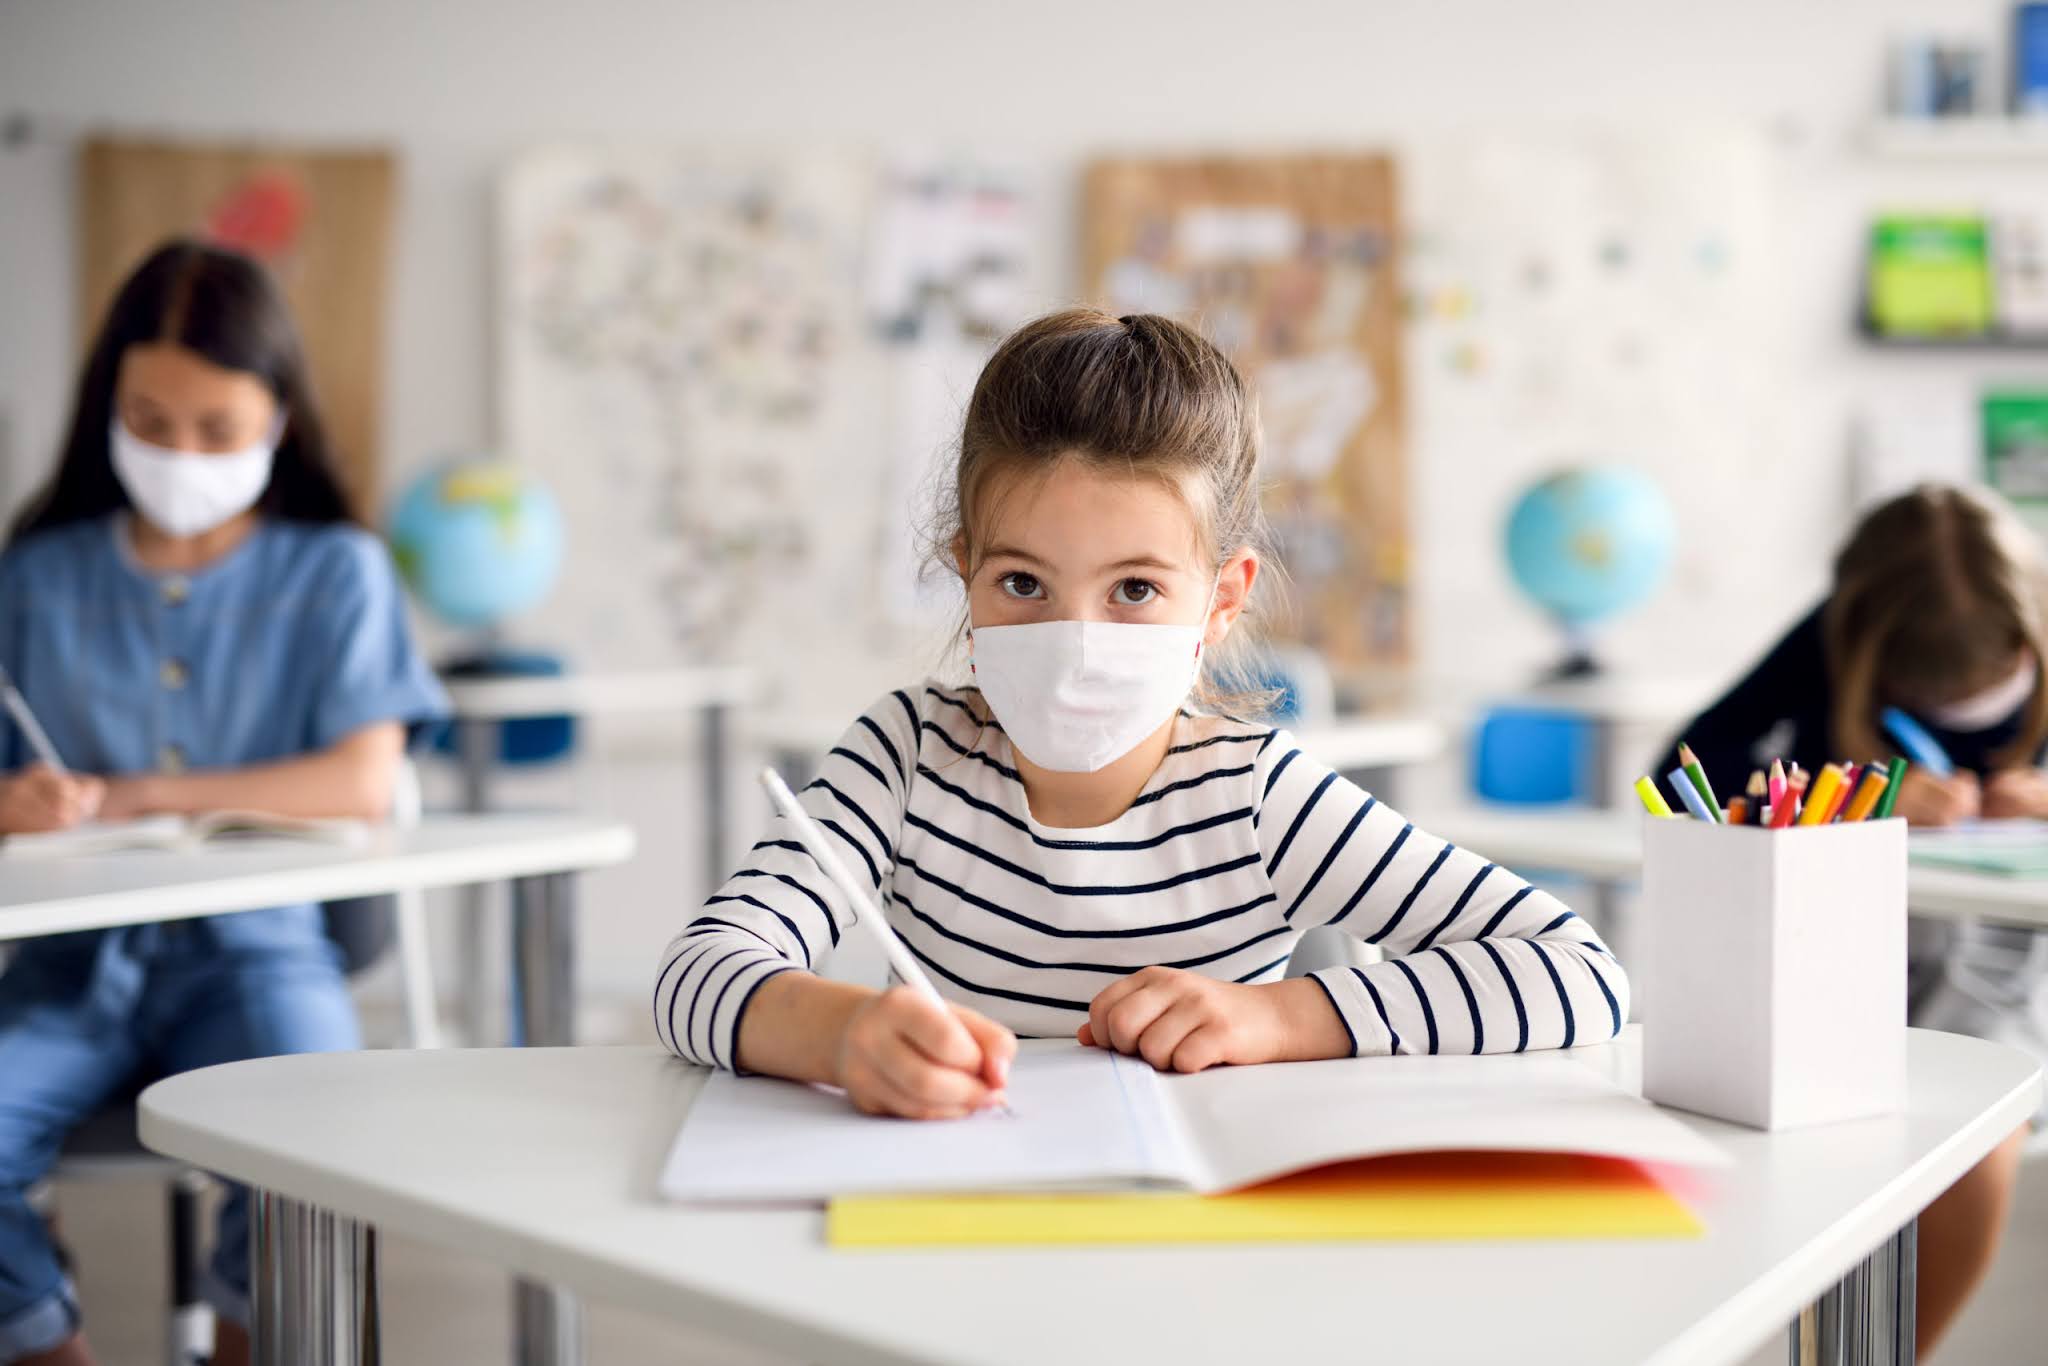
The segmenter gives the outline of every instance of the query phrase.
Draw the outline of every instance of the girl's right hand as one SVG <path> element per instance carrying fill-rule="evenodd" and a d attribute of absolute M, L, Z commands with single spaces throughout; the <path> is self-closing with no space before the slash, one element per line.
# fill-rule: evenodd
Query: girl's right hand
<path fill-rule="evenodd" d="M 1917 766 L 1907 769 L 1893 813 L 1915 826 L 1946 826 L 1978 817 L 1982 799 L 1977 775 L 1963 770 L 1945 779 Z"/>
<path fill-rule="evenodd" d="M 1001 1104 L 1017 1042 L 1010 1030 L 969 1009 L 937 1003 L 911 988 L 899 986 L 870 997 L 847 1021 L 838 1050 L 836 1079 L 857 1108 L 866 1113 L 918 1119 L 957 1118 Z"/>
<path fill-rule="evenodd" d="M 99 809 L 106 791 L 104 780 L 93 776 L 61 773 L 39 762 L 8 779 L 0 780 L 0 833 L 13 834 L 37 833 L 65 829 L 92 818 Z"/>

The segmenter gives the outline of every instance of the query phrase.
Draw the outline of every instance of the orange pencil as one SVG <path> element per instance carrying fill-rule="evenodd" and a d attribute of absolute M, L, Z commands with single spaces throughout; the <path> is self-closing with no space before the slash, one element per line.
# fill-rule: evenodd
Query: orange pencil
<path fill-rule="evenodd" d="M 1726 824 L 1733 826 L 1747 823 L 1748 802 L 1746 797 L 1739 795 L 1731 799 L 1726 809 Z"/>
<path fill-rule="evenodd" d="M 1866 771 L 1866 775 L 1854 798 L 1850 801 L 1842 817 L 1844 822 L 1860 822 L 1867 818 L 1889 785 L 1889 776 L 1873 766 Z"/>

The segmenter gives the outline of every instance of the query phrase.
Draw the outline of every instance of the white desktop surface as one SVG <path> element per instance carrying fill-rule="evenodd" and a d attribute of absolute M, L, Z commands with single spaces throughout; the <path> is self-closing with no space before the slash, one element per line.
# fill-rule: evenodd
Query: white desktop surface
<path fill-rule="evenodd" d="M 126 925 L 596 868 L 623 862 L 633 854 L 633 830 L 615 821 L 576 816 L 503 813 L 482 815 L 430 815 L 413 829 L 377 828 L 363 847 L 345 848 L 290 839 L 235 840 L 188 852 L 140 850 L 80 857 L 0 859 L 0 940 Z"/>
<path fill-rule="evenodd" d="M 357 1053 L 260 1060 L 188 1073 L 154 1085 L 141 1100 L 141 1137 L 151 1148 L 244 1181 L 589 1294 L 811 1360 L 839 1362 L 1228 1362 L 1363 1359 L 1408 1363 L 1496 1361 L 1584 1366 L 1729 1362 L 1770 1337 L 2033 1113 L 2041 1082 L 2030 1058 L 1980 1040 L 1915 1031 L 1909 1045 L 1909 1107 L 1906 1114 L 1772 1135 L 1690 1119 L 1736 1159 L 1697 1201 L 1708 1229 L 1700 1240 L 834 1252 L 823 1246 L 817 1209 L 709 1210 L 664 1205 L 653 1194 L 658 1167 L 704 1074 L 652 1047 Z M 1633 1027 L 1620 1043 L 1567 1055 L 1633 1084 L 1641 1040 Z"/>

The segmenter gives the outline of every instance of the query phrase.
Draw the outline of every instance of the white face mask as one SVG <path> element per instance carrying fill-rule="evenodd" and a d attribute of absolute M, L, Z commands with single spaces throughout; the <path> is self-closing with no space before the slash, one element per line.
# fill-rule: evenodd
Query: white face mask
<path fill-rule="evenodd" d="M 1195 684 L 1205 624 L 1169 625 L 1063 620 L 1019 625 L 975 628 L 971 634 L 975 680 L 1013 746 L 1034 764 L 1055 772 L 1093 772 L 1124 756 L 1174 714 Z"/>
<path fill-rule="evenodd" d="M 277 435 L 239 451 L 220 454 L 199 454 L 157 446 L 134 436 L 117 416 L 111 424 L 110 439 L 113 468 L 136 510 L 153 525 L 171 536 L 188 537 L 211 531 L 254 506 L 270 482 Z"/>
<path fill-rule="evenodd" d="M 2038 680 L 2038 667 L 2032 659 L 2027 659 L 2004 681 L 1969 697 L 1928 710 L 1926 717 L 1939 727 L 1954 732 L 1965 733 L 1989 729 L 2010 718 L 2033 696 Z"/>

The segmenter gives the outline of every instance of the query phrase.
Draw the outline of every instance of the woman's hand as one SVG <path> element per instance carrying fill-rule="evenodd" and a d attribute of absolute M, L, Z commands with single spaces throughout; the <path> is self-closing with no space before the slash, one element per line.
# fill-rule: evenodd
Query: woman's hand
<path fill-rule="evenodd" d="M 964 1007 L 939 1003 L 910 988 L 899 986 L 871 997 L 848 1018 L 838 1049 L 835 1079 L 862 1112 L 918 1119 L 957 1118 L 1004 1103 L 1004 1089 L 1017 1046 L 1015 1036 L 1000 1024 Z"/>
<path fill-rule="evenodd" d="M 2048 774 L 2033 766 L 2000 771 L 1990 776 L 1984 783 L 1982 797 L 1982 814 L 1988 818 L 2048 818 Z"/>
<path fill-rule="evenodd" d="M 1962 770 L 1948 778 L 1942 778 L 1916 765 L 1907 769 L 1893 813 L 1915 826 L 1945 826 L 1978 817 L 1983 801 L 1976 775 Z"/>
<path fill-rule="evenodd" d="M 1141 1057 L 1160 1071 L 1197 1072 L 1214 1065 L 1306 1060 L 1350 1055 L 1351 1049 L 1342 1021 L 1319 984 L 1304 978 L 1263 985 L 1231 984 L 1178 968 L 1147 967 L 1104 989 L 1091 1003 L 1089 1023 L 1078 1029 L 1079 1042 Z"/>
<path fill-rule="evenodd" d="M 94 817 L 101 812 L 106 790 L 106 782 L 94 776 L 60 773 L 40 762 L 7 779 L 0 779 L 0 834 L 34 833 L 66 829 Z"/>
<path fill-rule="evenodd" d="M 104 778 L 104 792 L 98 815 L 100 820 L 121 821 L 133 820 L 166 808 L 153 795 L 154 776 L 145 774 Z"/>

